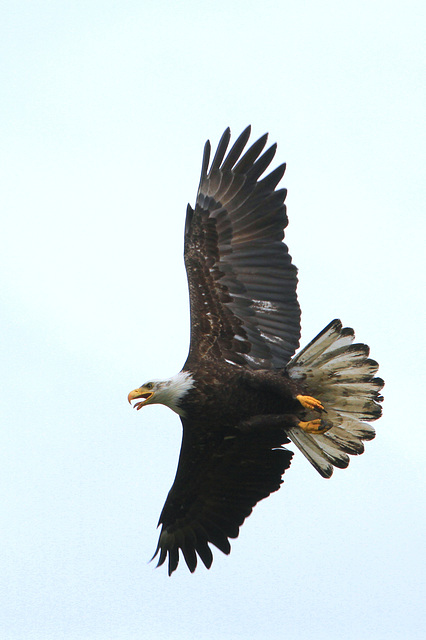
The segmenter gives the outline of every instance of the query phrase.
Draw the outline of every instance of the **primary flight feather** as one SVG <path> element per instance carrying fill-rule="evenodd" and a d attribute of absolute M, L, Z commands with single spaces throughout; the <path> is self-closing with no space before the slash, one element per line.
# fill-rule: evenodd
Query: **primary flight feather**
<path fill-rule="evenodd" d="M 268 136 L 264 135 L 243 153 L 251 133 L 248 126 L 229 150 L 230 130 L 226 129 L 210 164 L 210 141 L 205 144 L 200 181 L 194 210 L 188 204 L 185 227 L 184 256 L 190 297 L 191 331 L 189 355 L 180 373 L 166 380 L 153 380 L 130 392 L 128 399 L 138 409 L 153 403 L 165 404 L 180 416 L 184 432 L 176 477 L 160 516 L 161 531 L 156 552 L 159 566 L 168 558 L 169 576 L 177 567 L 181 552 L 191 572 L 195 571 L 198 556 L 209 569 L 213 559 L 210 543 L 228 555 L 230 548 L 229 538 L 237 538 L 240 527 L 257 502 L 278 489 L 294 454 L 283 446 L 292 441 L 323 477 L 330 478 L 334 467 L 346 468 L 351 455 L 363 453 L 363 440 L 373 439 L 376 431 L 367 423 L 380 417 L 383 380 L 375 376 L 379 365 L 369 357 L 369 347 L 354 343 L 354 330 L 342 327 L 340 320 L 333 320 L 313 341 L 293 358 L 300 339 L 300 308 L 296 296 L 297 272 L 283 240 L 287 220 L 284 189 L 276 189 L 285 171 L 284 163 L 262 178 L 276 153 L 276 144 L 264 151 Z"/>

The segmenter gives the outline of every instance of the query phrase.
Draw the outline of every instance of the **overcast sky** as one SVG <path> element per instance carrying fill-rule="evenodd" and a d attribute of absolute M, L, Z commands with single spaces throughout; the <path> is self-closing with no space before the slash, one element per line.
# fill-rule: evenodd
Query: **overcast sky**
<path fill-rule="evenodd" d="M 0 471 L 2 494 L 0 533 L 0 640 L 178 640 L 197 639 L 388 640 L 425 638 L 424 394 L 425 256 L 425 3 L 420 1 L 234 1 L 199 2 L 83 0 L 71 2 L 3 0 L 0 10 L 0 199 L 1 217 L 0 252 L 1 390 Z M 298 452 L 280 490 L 255 508 L 227 558 L 218 550 L 210 572 L 201 565 L 192 576 L 182 564 L 172 578 L 149 562 L 157 542 L 156 522 L 174 477 L 181 438 L 180 419 L 159 405 L 135 413 L 127 404 L 126 393 L 148 379 L 176 374 L 187 356 L 189 320 L 182 237 L 186 203 L 194 203 L 205 139 L 215 144 L 228 124 L 234 137 L 251 122 L 254 140 L 266 131 L 279 144 L 275 163 L 288 162 L 283 184 L 289 189 L 287 242 L 299 272 L 303 346 L 335 316 L 355 329 L 358 340 L 368 343 L 386 381 L 384 415 L 365 454 L 324 481 Z"/>

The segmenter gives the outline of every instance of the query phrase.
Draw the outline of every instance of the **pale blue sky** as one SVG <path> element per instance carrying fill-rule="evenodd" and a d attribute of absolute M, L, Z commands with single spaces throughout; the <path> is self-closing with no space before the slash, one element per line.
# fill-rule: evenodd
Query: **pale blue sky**
<path fill-rule="evenodd" d="M 424 638 L 424 466 L 426 438 L 424 434 L 425 210 L 425 4 L 412 1 L 343 3 L 338 1 L 190 2 L 90 1 L 70 2 L 5 0 L 0 7 L 0 204 L 2 219 L 0 242 L 1 401 L 0 468 L 3 503 L 1 510 L 0 639 L 11 640 L 176 640 L 199 639 L 386 640 Z M 289 189 L 287 242 L 299 271 L 304 345 L 335 316 L 354 328 L 360 341 L 368 342 L 386 380 L 384 415 L 365 454 L 327 482 L 297 453 L 281 490 L 256 507 L 227 558 L 217 551 L 211 571 L 200 568 L 191 576 L 183 565 L 172 578 L 149 562 L 157 543 L 157 520 L 175 473 L 181 434 L 179 418 L 162 406 L 133 413 L 126 401 L 127 392 L 150 377 L 170 376 L 180 369 L 187 354 L 189 331 L 182 239 L 186 202 L 194 203 L 204 142 L 209 136 L 214 146 L 228 124 L 235 136 L 250 122 L 254 138 L 267 131 L 278 144 L 277 163 L 288 162 L 283 184 Z"/>

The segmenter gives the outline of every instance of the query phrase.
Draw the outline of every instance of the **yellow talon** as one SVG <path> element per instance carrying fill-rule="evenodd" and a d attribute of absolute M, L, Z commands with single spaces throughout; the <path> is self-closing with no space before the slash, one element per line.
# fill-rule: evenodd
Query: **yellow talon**
<path fill-rule="evenodd" d="M 316 419 L 306 422 L 301 421 L 297 424 L 303 430 L 308 433 L 318 434 L 316 435 L 322 434 L 328 431 L 333 425 L 321 419 Z"/>
<path fill-rule="evenodd" d="M 297 394 L 296 398 L 302 405 L 305 409 L 321 411 L 324 411 L 324 407 L 320 401 L 315 398 L 310 396 L 298 395 Z"/>

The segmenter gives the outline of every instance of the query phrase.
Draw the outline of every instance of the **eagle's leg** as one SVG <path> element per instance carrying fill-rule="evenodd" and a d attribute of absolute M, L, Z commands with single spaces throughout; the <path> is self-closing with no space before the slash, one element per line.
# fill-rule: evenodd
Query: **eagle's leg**
<path fill-rule="evenodd" d="M 324 407 L 321 402 L 317 399 L 313 397 L 304 395 L 297 395 L 296 398 L 301 404 L 305 409 L 320 411 L 325 411 Z"/>
<path fill-rule="evenodd" d="M 308 421 L 300 421 L 297 426 L 306 432 L 319 435 L 326 432 L 333 426 L 332 423 L 322 419 L 316 419 Z"/>
<path fill-rule="evenodd" d="M 239 423 L 237 427 L 240 432 L 247 433 L 258 431 L 266 428 L 284 430 L 285 433 L 286 428 L 293 427 L 298 425 L 298 419 L 296 415 L 282 414 L 263 414 L 259 415 L 253 416 Z M 287 438 L 283 443 L 286 441 L 289 442 Z"/>

